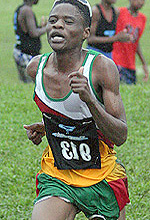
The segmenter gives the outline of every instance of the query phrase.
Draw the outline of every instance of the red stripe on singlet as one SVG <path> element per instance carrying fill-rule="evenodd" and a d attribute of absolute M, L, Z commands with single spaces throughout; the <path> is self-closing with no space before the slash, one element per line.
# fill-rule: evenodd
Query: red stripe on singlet
<path fill-rule="evenodd" d="M 34 100 L 42 113 L 44 112 L 47 113 L 52 114 L 58 116 L 60 116 L 66 118 L 68 117 L 54 110 L 49 107 L 39 99 L 39 98 L 36 94 L 35 92 Z"/>
<path fill-rule="evenodd" d="M 44 112 L 47 113 L 52 114 L 58 116 L 65 117 L 63 118 L 68 118 L 68 117 L 54 110 L 49 107 L 44 103 L 40 100 L 36 93 L 35 92 L 34 100 L 42 113 Z M 108 139 L 106 138 L 105 137 L 100 130 L 97 130 L 99 139 L 101 140 L 111 148 L 115 148 L 114 147 L 113 143 Z"/>

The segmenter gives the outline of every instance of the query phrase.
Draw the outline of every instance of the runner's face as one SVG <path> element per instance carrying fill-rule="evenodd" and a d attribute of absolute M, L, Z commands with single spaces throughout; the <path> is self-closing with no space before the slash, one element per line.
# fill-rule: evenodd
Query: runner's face
<path fill-rule="evenodd" d="M 65 4 L 61 3 L 53 8 L 50 14 L 47 26 L 47 35 L 48 41 L 53 50 L 57 52 L 75 49 L 75 48 L 79 47 L 80 48 L 83 42 L 83 35 L 84 31 L 83 22 L 84 21 L 80 13 L 76 7 L 70 4 L 66 3 Z"/>
<path fill-rule="evenodd" d="M 130 5 L 134 10 L 138 10 L 142 8 L 145 2 L 145 0 L 130 0 Z"/>

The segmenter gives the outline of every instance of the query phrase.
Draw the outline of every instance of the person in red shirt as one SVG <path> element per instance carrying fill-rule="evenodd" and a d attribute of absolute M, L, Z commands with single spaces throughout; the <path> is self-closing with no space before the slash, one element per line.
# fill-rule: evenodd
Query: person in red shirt
<path fill-rule="evenodd" d="M 136 54 L 138 55 L 142 63 L 144 72 L 145 74 L 144 80 L 147 81 L 149 73 L 148 72 L 148 68 L 147 66 L 140 47 L 139 40 L 143 33 L 145 27 L 146 21 L 146 16 L 138 11 L 144 6 L 145 0 L 130 0 L 130 4 L 129 8 L 125 7 L 120 8 L 120 14 L 117 21 L 116 34 L 122 30 L 126 30 L 131 36 L 131 41 L 129 42 L 115 42 L 113 46 L 113 51 L 112 56 L 114 61 L 118 67 L 120 74 L 120 80 L 128 84 L 136 84 L 136 75 L 135 58 Z"/>

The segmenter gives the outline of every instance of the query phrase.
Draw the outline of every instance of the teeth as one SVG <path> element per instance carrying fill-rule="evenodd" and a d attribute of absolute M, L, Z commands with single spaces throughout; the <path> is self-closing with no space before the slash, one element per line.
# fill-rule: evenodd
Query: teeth
<path fill-rule="evenodd" d="M 64 39 L 62 38 L 64 37 L 56 36 L 52 39 L 59 40 Z"/>

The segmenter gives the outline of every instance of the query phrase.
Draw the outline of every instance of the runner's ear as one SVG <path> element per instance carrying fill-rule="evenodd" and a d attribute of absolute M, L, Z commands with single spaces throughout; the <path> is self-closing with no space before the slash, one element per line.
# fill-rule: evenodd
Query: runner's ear
<path fill-rule="evenodd" d="M 87 26 L 84 30 L 83 36 L 83 40 L 87 39 L 89 37 L 90 33 L 90 28 L 88 27 Z"/>

